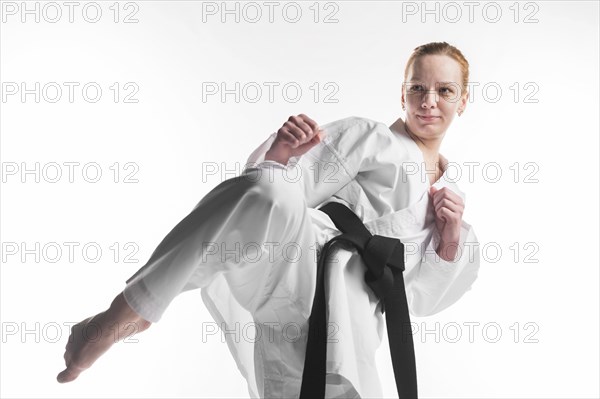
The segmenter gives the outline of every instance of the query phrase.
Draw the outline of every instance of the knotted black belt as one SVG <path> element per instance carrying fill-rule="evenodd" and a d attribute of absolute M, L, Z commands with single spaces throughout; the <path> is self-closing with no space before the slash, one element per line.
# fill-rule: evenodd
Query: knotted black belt
<path fill-rule="evenodd" d="M 327 214 L 342 233 L 328 241 L 324 246 L 318 260 L 316 292 L 309 320 L 309 333 L 300 395 L 300 399 L 318 399 L 325 398 L 327 341 L 325 286 L 324 282 L 326 259 L 331 246 L 339 241 L 351 244 L 356 247 L 368 269 L 365 275 L 366 283 L 382 302 L 382 313 L 385 312 L 389 344 L 398 394 L 400 399 L 417 398 L 417 382 L 415 358 L 412 331 L 403 277 L 404 266 L 404 246 L 399 239 L 371 234 L 358 217 L 348 207 L 336 202 L 331 202 L 318 209 Z"/>

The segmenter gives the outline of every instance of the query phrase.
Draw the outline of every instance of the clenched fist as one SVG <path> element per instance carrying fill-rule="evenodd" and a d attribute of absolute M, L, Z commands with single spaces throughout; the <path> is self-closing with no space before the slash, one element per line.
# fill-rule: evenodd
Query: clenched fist
<path fill-rule="evenodd" d="M 439 247 L 435 250 L 441 258 L 449 262 L 453 262 L 458 252 L 462 222 L 465 205 L 461 197 L 445 186 L 439 190 L 432 185 L 429 190 L 429 195 L 431 196 L 435 213 L 435 220 L 436 228 L 440 236 L 440 240 Z"/>
<path fill-rule="evenodd" d="M 273 160 L 286 165 L 290 157 L 300 156 L 308 151 L 322 140 L 323 136 L 323 132 L 315 121 L 302 113 L 297 116 L 290 116 L 289 118 L 278 131 L 275 140 L 265 156 L 265 160 Z"/>

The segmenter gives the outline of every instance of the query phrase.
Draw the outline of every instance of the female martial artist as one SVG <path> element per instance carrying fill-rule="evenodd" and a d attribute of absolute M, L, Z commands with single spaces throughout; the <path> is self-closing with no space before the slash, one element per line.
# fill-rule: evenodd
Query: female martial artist
<path fill-rule="evenodd" d="M 66 368 L 56 376 L 60 383 L 72 381 L 115 343 L 112 332 L 117 328 L 119 340 L 158 321 L 173 299 L 184 291 L 201 288 L 203 302 L 223 331 L 239 331 L 251 324 L 256 329 L 252 340 L 226 333 L 227 343 L 252 397 L 299 397 L 307 345 L 308 323 L 315 294 L 317 257 L 324 244 L 341 233 L 328 215 L 316 208 L 333 201 L 351 208 L 372 234 L 398 238 L 404 245 L 404 280 L 410 314 L 417 317 L 435 314 L 455 303 L 472 286 L 479 269 L 479 247 L 473 228 L 462 219 L 465 196 L 455 183 L 445 178 L 448 160 L 439 153 L 439 147 L 455 115 L 462 115 L 467 104 L 468 63 L 459 50 L 445 42 L 417 46 L 406 65 L 401 103 L 407 118 L 397 120 L 390 126 L 364 118 L 350 117 L 321 126 L 305 115 L 292 116 L 250 155 L 243 174 L 219 184 L 164 238 L 145 265 L 126 281 L 126 286 L 106 310 L 73 326 L 65 352 Z M 374 355 L 381 342 L 383 324 L 380 300 L 364 281 L 365 264 L 355 249 L 341 246 L 329 260 L 325 279 L 328 326 L 326 393 L 326 398 L 383 397 Z M 92 323 L 108 333 L 91 343 L 83 332 Z"/>

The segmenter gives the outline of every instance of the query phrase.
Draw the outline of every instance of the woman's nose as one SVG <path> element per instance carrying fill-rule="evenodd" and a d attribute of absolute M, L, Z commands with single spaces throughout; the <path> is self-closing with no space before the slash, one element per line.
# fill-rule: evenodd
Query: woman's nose
<path fill-rule="evenodd" d="M 422 101 L 422 106 L 425 107 L 435 107 L 437 104 L 438 99 L 437 96 L 437 91 L 433 90 L 431 90 L 424 93 Z"/>

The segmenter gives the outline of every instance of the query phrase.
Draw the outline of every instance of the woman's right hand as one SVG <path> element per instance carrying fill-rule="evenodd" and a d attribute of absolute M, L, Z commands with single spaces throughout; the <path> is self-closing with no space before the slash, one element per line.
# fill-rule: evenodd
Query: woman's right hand
<path fill-rule="evenodd" d="M 302 113 L 297 116 L 290 116 L 289 118 L 278 131 L 275 140 L 265 156 L 265 160 L 274 160 L 283 164 L 287 164 L 289 158 L 302 155 L 321 142 L 323 136 L 323 132 L 315 121 Z"/>

